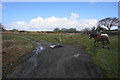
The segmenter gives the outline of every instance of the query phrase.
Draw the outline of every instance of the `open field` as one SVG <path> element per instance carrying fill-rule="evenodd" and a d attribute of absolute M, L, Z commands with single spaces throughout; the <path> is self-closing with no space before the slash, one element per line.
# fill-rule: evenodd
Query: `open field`
<path fill-rule="evenodd" d="M 33 44 L 29 41 L 21 37 L 23 37 L 36 41 L 43 40 L 52 43 L 60 43 L 64 45 L 70 44 L 69 45 L 77 47 L 81 47 L 85 49 L 92 57 L 94 61 L 94 63 L 101 67 L 105 74 L 110 78 L 118 78 L 118 47 L 118 36 L 109 36 L 110 40 L 110 50 L 99 47 L 97 48 L 93 46 L 93 40 L 91 39 L 89 39 L 89 35 L 85 34 L 81 34 L 77 35 L 73 34 L 69 35 L 70 34 L 64 35 L 57 35 L 41 34 L 4 34 L 6 33 L 2 34 L 2 46 L 3 54 L 2 52 L 3 60 L 3 72 L 7 73 L 6 74 L 10 72 L 9 71 L 11 69 L 7 70 L 8 68 L 10 68 L 12 69 L 13 67 L 14 66 L 10 67 L 10 65 L 17 64 L 17 60 L 22 56 L 33 50 L 36 46 L 37 45 Z"/>

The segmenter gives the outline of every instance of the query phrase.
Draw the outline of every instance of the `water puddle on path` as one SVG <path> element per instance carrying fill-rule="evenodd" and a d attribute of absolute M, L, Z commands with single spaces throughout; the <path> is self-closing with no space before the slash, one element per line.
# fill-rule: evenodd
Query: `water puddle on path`
<path fill-rule="evenodd" d="M 42 47 L 44 46 L 40 46 L 36 47 L 32 52 L 35 54 L 27 60 L 27 62 L 32 64 L 34 68 L 35 67 L 36 67 L 38 63 L 38 59 L 37 61 L 38 57 L 37 59 L 38 53 L 39 53 L 46 48 Z"/>
<path fill-rule="evenodd" d="M 35 48 L 32 52 L 36 54 L 40 52 L 45 49 L 43 46 L 39 46 Z"/>

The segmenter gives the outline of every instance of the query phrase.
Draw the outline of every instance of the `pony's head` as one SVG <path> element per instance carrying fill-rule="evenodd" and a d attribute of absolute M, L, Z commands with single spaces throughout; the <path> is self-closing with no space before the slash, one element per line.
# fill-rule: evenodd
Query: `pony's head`
<path fill-rule="evenodd" d="M 93 34 L 90 34 L 90 35 L 89 39 L 93 38 Z"/>
<path fill-rule="evenodd" d="M 89 40 L 90 39 L 95 37 L 99 34 L 92 34 L 94 33 L 90 34 Z"/>
<path fill-rule="evenodd" d="M 97 32 L 95 29 L 95 28 L 94 26 L 92 30 L 91 30 L 89 39 L 96 37 L 98 33 Z"/>

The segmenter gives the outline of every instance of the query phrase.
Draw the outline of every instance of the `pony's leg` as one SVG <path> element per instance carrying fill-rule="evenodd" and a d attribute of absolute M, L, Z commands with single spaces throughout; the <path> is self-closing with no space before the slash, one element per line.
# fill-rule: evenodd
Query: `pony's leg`
<path fill-rule="evenodd" d="M 103 49 L 105 44 L 104 41 L 102 41 L 102 45 L 103 45 L 102 47 Z"/>
<path fill-rule="evenodd" d="M 107 38 L 107 49 L 111 49 L 109 47 L 110 42 Z"/>
<path fill-rule="evenodd" d="M 107 49 L 109 49 L 109 45 L 108 41 L 105 41 L 104 45 L 105 45 Z"/>
<path fill-rule="evenodd" d="M 106 45 L 107 50 L 108 49 L 110 49 L 109 46 L 108 42 Z"/>
<path fill-rule="evenodd" d="M 98 46 L 99 42 L 97 40 L 97 47 L 99 47 L 99 44 Z"/>

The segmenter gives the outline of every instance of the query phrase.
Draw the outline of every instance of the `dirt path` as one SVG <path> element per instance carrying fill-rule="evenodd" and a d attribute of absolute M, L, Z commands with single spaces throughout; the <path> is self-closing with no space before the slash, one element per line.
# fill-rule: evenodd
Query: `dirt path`
<path fill-rule="evenodd" d="M 37 53 L 36 53 L 26 61 L 17 67 L 15 71 L 7 76 L 9 78 L 101 78 L 105 77 L 105 76 L 101 70 L 95 64 L 94 65 L 92 60 L 90 56 L 90 55 L 87 54 L 84 49 L 83 49 L 79 47 L 72 47 L 68 45 L 65 45 L 62 47 L 51 49 L 51 48 L 47 46 L 44 50 Z"/>

